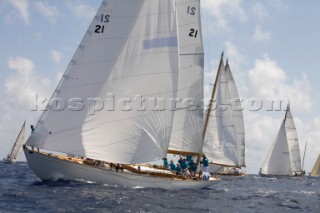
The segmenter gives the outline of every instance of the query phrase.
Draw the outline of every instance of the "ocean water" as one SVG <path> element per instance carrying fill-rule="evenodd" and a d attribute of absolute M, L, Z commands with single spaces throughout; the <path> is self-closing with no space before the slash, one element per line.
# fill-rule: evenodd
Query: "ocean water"
<path fill-rule="evenodd" d="M 169 190 L 146 188 L 128 188 L 89 183 L 71 181 L 59 182 L 41 182 L 32 172 L 24 161 L 11 165 L 0 163 L 0 212 L 95 212 L 172 212 L 176 213 L 201 212 L 301 212 L 320 212 L 320 179 L 313 179 L 305 177 L 301 178 L 265 178 L 254 175 L 249 175 L 242 177 L 229 177 L 221 176 L 222 180 L 217 182 L 209 188 L 198 190 Z"/>

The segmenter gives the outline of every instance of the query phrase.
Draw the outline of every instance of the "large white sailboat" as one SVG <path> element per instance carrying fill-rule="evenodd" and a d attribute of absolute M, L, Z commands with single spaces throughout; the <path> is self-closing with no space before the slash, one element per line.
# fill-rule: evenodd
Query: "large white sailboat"
<path fill-rule="evenodd" d="M 286 113 L 281 125 L 277 136 L 259 172 L 260 176 L 301 176 L 304 172 L 302 171 L 299 144 L 298 137 L 296 129 L 290 109 L 290 107 L 288 104 L 286 111 Z"/>
<path fill-rule="evenodd" d="M 3 162 L 11 164 L 11 163 L 15 163 L 21 152 L 23 143 L 24 143 L 25 135 L 25 122 L 24 122 L 16 139 L 9 154 L 3 160 Z"/>
<path fill-rule="evenodd" d="M 203 53 L 200 18 L 200 0 L 104 0 L 55 91 L 46 109 L 40 118 L 33 133 L 27 141 L 24 150 L 28 164 L 35 174 L 43 180 L 57 180 L 61 179 L 93 181 L 107 184 L 131 187 L 157 187 L 170 189 L 191 188 L 202 188 L 211 185 L 215 179 L 203 180 L 198 178 L 184 179 L 170 171 L 154 167 L 150 163 L 161 159 L 169 153 L 178 153 L 185 154 L 192 150 L 192 154 L 200 157 L 203 144 L 199 130 L 202 125 L 202 108 L 190 111 L 185 107 L 178 105 L 176 109 L 172 108 L 172 100 L 189 97 L 198 104 L 198 100 L 203 100 Z M 61 107 L 58 100 L 63 100 L 70 105 Z M 180 145 L 187 140 L 188 146 Z"/>
<path fill-rule="evenodd" d="M 238 168 L 245 167 L 245 137 L 243 117 L 243 113 L 241 108 L 241 104 L 235 82 L 228 62 L 228 60 L 225 67 L 223 60 L 223 54 L 222 54 L 213 89 L 210 103 L 206 112 L 205 125 L 203 134 L 204 142 L 203 152 L 212 164 L 217 166 L 211 166 L 212 170 L 211 172 L 229 175 L 242 175 L 244 174 L 239 172 Z"/>

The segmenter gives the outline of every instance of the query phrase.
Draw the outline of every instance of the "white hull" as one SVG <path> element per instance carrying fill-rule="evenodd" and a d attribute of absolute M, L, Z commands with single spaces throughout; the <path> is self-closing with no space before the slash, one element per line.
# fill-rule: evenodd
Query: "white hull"
<path fill-rule="evenodd" d="M 198 180 L 178 180 L 137 174 L 128 172 L 124 172 L 100 168 L 82 164 L 79 164 L 71 161 L 63 160 L 36 152 L 32 152 L 24 147 L 24 152 L 27 160 L 30 167 L 37 176 L 44 181 L 71 180 L 90 181 L 104 184 L 121 186 L 132 187 L 154 188 L 175 189 L 199 189 L 207 187 L 213 184 L 214 179 L 208 181 Z"/>

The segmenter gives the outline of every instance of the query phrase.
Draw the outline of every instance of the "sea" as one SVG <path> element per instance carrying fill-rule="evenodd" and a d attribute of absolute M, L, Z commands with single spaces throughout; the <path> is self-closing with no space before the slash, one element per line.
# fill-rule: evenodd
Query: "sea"
<path fill-rule="evenodd" d="M 214 183 L 211 187 L 197 190 L 168 190 L 153 188 L 129 188 L 117 186 L 112 186 L 93 183 L 71 181 L 55 182 L 43 182 L 35 176 L 29 168 L 26 162 L 19 162 L 15 164 L 8 164 L 0 163 L 0 212 L 3 213 L 11 212 L 15 213 L 20 212 L 33 212 L 37 213 L 52 212 L 90 212 L 94 213 L 125 212 L 136 212 L 140 213 L 155 212 L 162 212 L 185 213 L 194 212 L 198 213 L 221 212 L 225 213 L 236 212 L 272 212 L 276 213 L 291 212 L 311 212 L 320 213 L 320 179 L 313 179 L 309 177 L 275 178 L 267 178 L 256 175 L 248 175 L 241 177 L 235 177 L 221 176 L 221 180 Z"/>

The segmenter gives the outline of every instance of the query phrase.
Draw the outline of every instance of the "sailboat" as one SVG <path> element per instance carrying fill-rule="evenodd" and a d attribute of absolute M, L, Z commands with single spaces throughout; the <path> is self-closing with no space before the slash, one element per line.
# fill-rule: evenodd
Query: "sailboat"
<path fill-rule="evenodd" d="M 298 137 L 296 129 L 290 109 L 289 103 L 287 106 L 286 113 L 281 125 L 277 136 L 259 172 L 260 176 L 301 176 L 305 173 L 302 170 Z"/>
<path fill-rule="evenodd" d="M 319 177 L 320 179 L 320 154 L 319 154 L 317 159 L 313 167 L 311 172 L 310 173 L 310 177 Z"/>
<path fill-rule="evenodd" d="M 3 162 L 11 164 L 11 163 L 15 163 L 17 158 L 18 158 L 20 153 L 21 153 L 21 149 L 24 142 L 25 134 L 25 122 L 24 122 L 16 139 L 10 152 L 7 156 L 7 157 L 3 159 Z"/>
<path fill-rule="evenodd" d="M 186 152 L 193 147 L 198 147 L 191 153 L 201 157 L 202 141 L 199 132 L 203 115 L 201 107 L 189 113 L 188 108 L 182 106 L 172 107 L 170 100 L 188 97 L 196 102 L 203 99 L 203 47 L 201 42 L 200 0 L 135 0 L 104 0 L 81 42 L 46 108 L 25 145 L 24 150 L 29 166 L 40 179 L 49 181 L 62 179 L 91 181 L 105 184 L 132 187 L 150 187 L 170 189 L 196 189 L 210 186 L 216 178 L 205 180 L 196 177 L 189 179 L 184 179 L 169 170 L 159 168 L 151 163 L 163 158 L 169 153 Z M 178 134 L 190 143 L 188 148 L 174 145 Z"/>
<path fill-rule="evenodd" d="M 228 61 L 226 62 L 226 66 L 224 66 L 223 57 L 223 53 L 222 53 L 211 97 L 208 108 L 206 112 L 205 123 L 203 134 L 204 141 L 203 152 L 210 161 L 215 167 L 219 166 L 217 170 L 212 172 L 224 175 L 242 175 L 244 174 L 239 172 L 238 168 L 245 167 L 245 137 L 243 117 L 240 101 L 235 82 Z"/>

